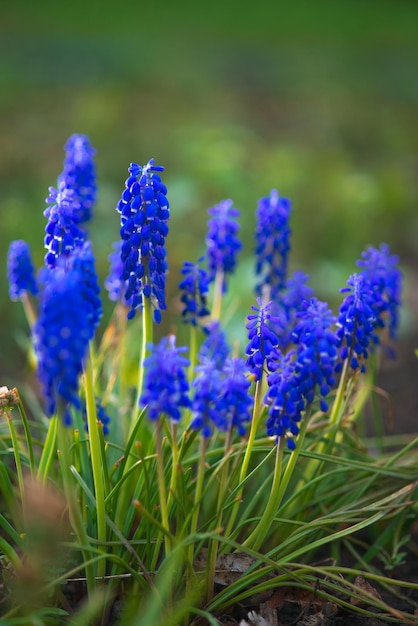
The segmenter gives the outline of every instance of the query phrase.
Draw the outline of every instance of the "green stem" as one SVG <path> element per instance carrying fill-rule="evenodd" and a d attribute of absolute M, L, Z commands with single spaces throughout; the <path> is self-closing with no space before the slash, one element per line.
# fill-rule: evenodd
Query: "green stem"
<path fill-rule="evenodd" d="M 86 399 L 87 421 L 90 444 L 90 455 L 94 486 L 96 505 L 97 527 L 97 537 L 99 544 L 104 545 L 106 541 L 105 497 L 102 465 L 103 459 L 102 459 L 100 438 L 99 431 L 100 427 L 97 418 L 96 401 L 95 397 L 91 350 L 90 345 L 90 355 L 87 357 L 84 370 Z M 104 576 L 106 571 L 106 564 L 105 559 L 98 561 L 98 577 Z"/>
<path fill-rule="evenodd" d="M 214 290 L 212 312 L 212 320 L 216 321 L 220 319 L 221 310 L 223 294 L 223 289 L 224 273 L 222 270 L 218 270 L 215 277 Z"/>
<path fill-rule="evenodd" d="M 167 508 L 169 512 L 177 489 L 177 483 L 179 468 L 179 450 L 177 438 L 177 425 L 173 421 L 172 426 L 172 460 L 171 477 L 169 490 Z"/>
<path fill-rule="evenodd" d="M 233 506 L 225 532 L 226 536 L 230 535 L 234 526 L 237 514 L 241 503 L 244 486 L 244 481 L 247 475 L 248 468 L 252 453 L 255 439 L 257 434 L 262 412 L 262 392 L 264 375 L 256 384 L 254 399 L 253 413 L 248 441 L 244 442 L 245 446 L 245 451 L 243 460 L 241 466 L 239 478 L 239 482 L 240 486 Z"/>
<path fill-rule="evenodd" d="M 229 460 L 232 440 L 232 427 L 230 427 L 225 443 L 224 461 L 222 468 L 219 486 L 215 524 L 215 532 L 220 533 L 221 529 L 223 514 L 223 508 L 227 484 Z M 213 539 L 210 543 L 208 551 L 206 572 L 207 586 L 207 600 L 208 602 L 213 598 L 214 584 L 218 554 L 219 540 Z"/>
<path fill-rule="evenodd" d="M 267 533 L 270 528 L 273 519 L 277 511 L 278 503 L 277 493 L 279 492 L 280 479 L 281 475 L 283 452 L 283 437 L 280 437 L 276 445 L 276 456 L 274 472 L 270 496 L 267 502 L 267 505 L 258 523 L 251 533 L 243 543 L 243 547 L 250 547 L 254 550 L 257 550 L 263 542 Z"/>
<path fill-rule="evenodd" d="M 190 344 L 189 355 L 190 365 L 188 369 L 188 380 L 190 385 L 192 381 L 194 376 L 194 371 L 196 363 L 197 357 L 197 327 L 190 324 Z"/>
<path fill-rule="evenodd" d="M 58 426 L 59 419 L 58 415 L 55 415 L 50 418 L 46 437 L 38 467 L 38 479 L 43 483 L 45 483 L 47 479 L 52 461 L 56 453 L 56 446 Z"/>
<path fill-rule="evenodd" d="M 159 495 L 159 499 L 162 523 L 162 526 L 170 533 L 166 490 L 164 470 L 164 464 L 162 440 L 162 427 L 161 418 L 157 420 L 156 429 L 156 435 L 157 475 Z M 168 534 L 165 537 L 165 551 L 167 557 L 171 551 L 171 540 Z"/>
<path fill-rule="evenodd" d="M 200 456 L 197 471 L 196 484 L 194 498 L 194 505 L 190 528 L 190 536 L 192 536 L 196 533 L 198 524 L 200 509 L 200 504 L 202 499 L 203 487 L 206 470 L 206 460 L 207 438 L 202 436 L 200 443 Z M 194 545 L 192 542 L 189 546 L 188 551 L 189 562 L 193 564 L 194 556 Z"/>
<path fill-rule="evenodd" d="M 29 422 L 24 407 L 17 389 L 15 389 L 18 399 L 18 410 L 22 421 L 26 439 L 28 455 L 31 473 L 32 477 L 34 477 L 36 472 L 36 466 L 31 431 L 30 432 Z"/>
<path fill-rule="evenodd" d="M 96 586 L 93 562 L 91 562 L 93 554 L 89 549 L 89 539 L 83 524 L 81 513 L 74 493 L 72 473 L 70 468 L 69 445 L 68 432 L 59 416 L 55 416 L 58 421 L 58 431 L 59 457 L 63 481 L 65 495 L 68 503 L 70 522 L 75 532 L 78 543 L 82 548 L 83 559 L 86 564 L 85 569 L 88 594 L 91 598 Z"/>
<path fill-rule="evenodd" d="M 27 292 L 25 292 L 21 299 L 26 317 L 28 322 L 29 327 L 32 328 L 35 323 L 37 318 L 35 310 Z"/>
<path fill-rule="evenodd" d="M 6 410 L 4 414 L 5 414 L 6 420 L 8 424 L 11 440 L 14 456 L 16 467 L 18 481 L 21 501 L 23 511 L 25 511 L 25 504 L 26 500 L 22 466 L 20 455 L 19 445 L 17 436 L 11 412 Z"/>
<path fill-rule="evenodd" d="M 137 419 L 139 408 L 139 403 L 142 392 L 144 377 L 144 362 L 149 353 L 148 344 L 152 343 L 153 337 L 152 305 L 149 298 L 144 297 L 143 300 L 142 323 L 142 337 L 141 350 L 138 368 L 138 381 L 136 397 L 131 420 L 130 433 L 133 429 Z"/>
<path fill-rule="evenodd" d="M 310 412 L 310 407 L 308 407 L 302 421 L 297 441 L 296 449 L 292 452 L 282 476 L 281 475 L 284 446 L 284 439 L 280 438 L 277 445 L 276 458 L 274 473 L 270 496 L 267 506 L 259 522 L 243 545 L 256 550 L 261 546 L 269 530 L 277 511 L 281 505 L 294 471 L 300 452 L 302 448 L 308 425 Z"/>

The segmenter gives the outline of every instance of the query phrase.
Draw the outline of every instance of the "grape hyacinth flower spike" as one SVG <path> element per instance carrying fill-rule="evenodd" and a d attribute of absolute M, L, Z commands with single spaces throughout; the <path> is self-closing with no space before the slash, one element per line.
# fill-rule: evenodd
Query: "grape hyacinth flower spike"
<path fill-rule="evenodd" d="M 146 165 L 142 166 L 132 162 L 129 168 L 130 175 L 125 183 L 125 189 L 116 209 L 120 213 L 121 257 L 123 265 L 121 280 L 128 282 L 124 297 L 129 304 L 128 319 L 134 318 L 138 308 L 143 306 L 143 297 L 152 303 L 154 322 L 161 323 L 161 311 L 166 309 L 165 293 L 167 264 L 166 260 L 165 239 L 168 233 L 169 205 L 166 195 L 167 190 L 159 174 L 165 168 L 155 164 L 152 158 Z"/>
<path fill-rule="evenodd" d="M 110 266 L 109 273 L 105 280 L 104 285 L 108 292 L 109 299 L 114 302 L 120 302 L 127 306 L 128 304 L 125 298 L 125 294 L 127 287 L 127 281 L 121 278 L 124 266 L 124 265 L 121 259 L 121 253 L 122 241 L 119 240 L 113 244 L 113 252 L 107 257 L 110 262 Z"/>
<path fill-rule="evenodd" d="M 261 298 L 257 298 L 257 306 L 250 307 L 256 313 L 248 315 L 248 322 L 246 326 L 249 342 L 246 349 L 247 360 L 246 364 L 249 368 L 255 381 L 260 381 L 267 362 L 279 344 L 279 340 L 277 336 L 268 325 L 277 321 L 276 318 L 272 317 L 270 312 L 272 305 L 271 301 L 263 306 Z"/>
<path fill-rule="evenodd" d="M 179 289 L 183 291 L 181 297 L 181 301 L 184 306 L 182 313 L 183 321 L 189 323 L 193 326 L 198 326 L 198 320 L 211 314 L 207 306 L 207 296 L 209 289 L 209 278 L 207 272 L 198 265 L 205 259 L 202 256 L 197 263 L 193 263 L 185 261 L 181 270 L 181 273 L 184 277 L 179 284 Z"/>
<path fill-rule="evenodd" d="M 296 365 L 294 358 L 295 350 L 284 355 L 279 349 L 275 354 L 275 359 L 271 363 L 272 372 L 268 376 L 268 389 L 263 402 L 268 408 L 268 417 L 266 423 L 266 431 L 268 436 L 274 436 L 277 442 L 282 437 L 286 438 L 287 447 L 292 451 L 296 447 L 293 439 L 299 432 L 299 425 L 305 405 L 303 395 L 295 369 Z"/>
<path fill-rule="evenodd" d="M 150 353 L 144 362 L 145 373 L 144 388 L 140 400 L 140 406 L 147 406 L 147 415 L 152 420 L 158 420 L 163 414 L 175 422 L 179 421 L 181 417 L 181 408 L 186 408 L 190 406 L 190 400 L 188 395 L 189 389 L 187 378 L 186 369 L 189 365 L 189 360 L 182 354 L 187 351 L 187 347 L 175 347 L 175 335 L 162 338 L 159 344 L 150 346 Z"/>
<path fill-rule="evenodd" d="M 269 197 L 260 198 L 256 212 L 256 226 L 255 237 L 256 245 L 255 249 L 256 265 L 255 271 L 260 280 L 256 287 L 256 293 L 261 296 L 264 288 L 268 285 L 269 291 L 268 298 L 275 301 L 284 288 L 287 275 L 288 257 L 290 246 L 291 231 L 289 223 L 292 207 L 289 199 L 279 196 L 277 190 L 271 190 Z"/>
<path fill-rule="evenodd" d="M 38 295 L 38 289 L 36 281 L 34 267 L 31 256 L 29 244 L 22 240 L 12 241 L 9 247 L 7 261 L 7 272 L 9 284 L 9 293 L 11 300 L 16 301 L 23 298 L 28 293 L 34 296 Z"/>
<path fill-rule="evenodd" d="M 65 422 L 70 423 L 70 415 L 67 409 L 68 405 L 81 409 L 79 393 L 79 381 L 92 332 L 91 322 L 89 318 L 89 304 L 82 292 L 82 277 L 78 269 L 66 271 L 60 266 L 51 271 L 41 296 L 40 315 L 33 329 L 35 351 L 38 359 L 38 375 L 46 402 L 46 412 L 51 418 L 57 411 L 61 411 Z"/>
<path fill-rule="evenodd" d="M 94 160 L 95 150 L 92 146 L 89 139 L 86 135 L 78 134 L 74 134 L 68 140 L 65 146 L 66 153 L 63 170 L 58 179 L 58 183 L 64 183 L 66 187 L 73 190 L 76 199 L 78 203 L 78 223 L 84 223 L 91 220 L 92 216 L 92 210 L 96 200 L 97 191 L 96 180 L 96 170 Z"/>
<path fill-rule="evenodd" d="M 362 259 L 357 261 L 357 265 L 361 268 L 360 274 L 367 280 L 373 292 L 380 295 L 381 299 L 376 298 L 376 305 L 379 301 L 379 310 L 376 310 L 376 314 L 379 319 L 381 324 L 388 328 L 390 338 L 395 339 L 399 322 L 399 310 L 401 302 L 402 278 L 402 274 L 398 266 L 399 260 L 397 255 L 391 254 L 388 244 L 381 244 L 379 248 L 368 247 L 362 254 Z"/>
<path fill-rule="evenodd" d="M 47 267 L 54 268 L 57 264 L 58 260 L 61 256 L 65 258 L 69 256 L 76 246 L 82 245 L 85 239 L 85 232 L 79 227 L 80 219 L 80 204 L 75 191 L 67 186 L 64 179 L 59 184 L 58 189 L 51 187 L 49 189 L 49 195 L 45 202 L 50 205 L 44 212 L 44 216 L 48 219 L 45 229 L 44 245 L 47 250 L 45 257 L 45 263 Z"/>
<path fill-rule="evenodd" d="M 378 313 L 382 308 L 382 298 L 380 293 L 373 290 L 369 282 L 363 274 L 353 274 L 347 281 L 347 287 L 341 289 L 341 293 L 347 293 L 340 307 L 337 324 L 337 331 L 338 345 L 340 349 L 340 357 L 342 361 L 348 358 L 349 366 L 354 370 L 360 369 L 363 374 L 366 370 L 366 362 L 370 352 L 379 342 L 377 327 L 382 327 L 383 322 L 378 320 Z M 339 364 L 336 371 L 342 368 Z"/>
<path fill-rule="evenodd" d="M 293 341 L 297 345 L 295 370 L 299 380 L 299 389 L 302 393 L 308 406 L 314 401 L 315 396 L 319 395 L 321 411 L 328 412 L 328 404 L 325 399 L 335 383 L 335 365 L 337 358 L 337 337 L 333 329 L 335 318 L 325 302 L 321 302 L 316 297 L 304 302 L 300 312 L 296 315 L 298 322 L 292 334 Z"/>
<path fill-rule="evenodd" d="M 213 319 L 219 319 L 220 313 L 222 295 L 227 291 L 227 276 L 233 273 L 235 269 L 237 260 L 237 254 L 241 250 L 242 245 L 237 235 L 239 229 L 239 225 L 236 218 L 241 214 L 235 207 L 234 209 L 232 200 L 228 199 L 221 202 L 207 211 L 211 217 L 208 221 L 208 232 L 206 238 L 208 272 L 210 282 L 215 281 L 215 286 L 214 303 L 212 313 Z"/>

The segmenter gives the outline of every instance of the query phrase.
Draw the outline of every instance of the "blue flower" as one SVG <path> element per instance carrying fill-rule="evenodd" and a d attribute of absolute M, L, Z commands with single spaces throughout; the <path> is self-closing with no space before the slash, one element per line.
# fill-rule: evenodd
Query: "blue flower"
<path fill-rule="evenodd" d="M 378 317 L 383 305 L 381 294 L 373 289 L 364 274 L 353 274 L 347 281 L 347 287 L 339 290 L 343 293 L 347 293 L 340 307 L 337 324 L 337 336 L 340 349 L 340 357 L 343 361 L 348 358 L 352 370 L 360 369 L 363 374 L 366 370 L 365 362 L 368 358 L 369 352 L 379 341 L 377 329 L 382 327 L 383 323 Z M 337 365 L 337 371 L 342 368 Z"/>
<path fill-rule="evenodd" d="M 80 221 L 80 203 L 74 190 L 66 186 L 66 182 L 64 180 L 59 183 L 58 190 L 53 187 L 48 188 L 50 193 L 46 201 L 50 206 L 43 213 L 48 219 L 45 231 L 44 245 L 47 250 L 45 257 L 45 264 L 51 268 L 55 267 L 60 256 L 68 257 L 75 247 L 82 245 L 85 239 L 85 233 L 78 225 Z"/>
<path fill-rule="evenodd" d="M 80 292 L 84 300 L 84 310 L 90 329 L 90 340 L 94 337 L 95 332 L 103 313 L 102 304 L 99 294 L 100 288 L 95 267 L 95 261 L 90 241 L 86 241 L 82 246 L 75 248 L 72 254 L 68 257 L 67 266 L 70 271 L 78 272 L 80 279 Z"/>
<path fill-rule="evenodd" d="M 260 380 L 266 363 L 279 344 L 279 340 L 277 336 L 270 327 L 269 324 L 275 321 L 270 312 L 272 305 L 271 301 L 265 305 L 262 305 L 261 297 L 257 299 L 258 306 L 251 307 L 255 314 L 247 315 L 248 322 L 246 326 L 249 342 L 246 349 L 247 360 L 246 363 L 256 381 Z"/>
<path fill-rule="evenodd" d="M 287 278 L 285 282 L 285 286 L 278 299 L 272 303 L 272 311 L 277 321 L 271 325 L 272 330 L 276 333 L 279 338 L 279 345 L 282 350 L 286 351 L 292 342 L 292 333 L 297 321 L 297 314 L 302 307 L 304 301 L 312 297 L 313 293 L 313 289 L 306 284 L 310 277 L 302 271 L 295 271 L 292 275 Z"/>
<path fill-rule="evenodd" d="M 221 326 L 220 322 L 216 320 L 205 327 L 205 331 L 208 335 L 202 344 L 199 351 L 199 362 L 208 359 L 214 362 L 217 368 L 221 370 L 230 352 L 230 347 L 227 341 L 226 335 Z"/>
<path fill-rule="evenodd" d="M 239 211 L 233 207 L 233 201 L 228 199 L 221 202 L 207 211 L 211 217 L 208 222 L 208 231 L 206 239 L 207 250 L 209 278 L 212 282 L 217 274 L 221 273 L 223 280 L 222 286 L 225 293 L 227 284 L 226 277 L 235 270 L 237 253 L 241 250 L 242 245 L 237 235 L 239 229 L 239 225 L 236 219 L 239 215 Z"/>
<path fill-rule="evenodd" d="M 227 425 L 227 429 L 236 427 L 240 436 L 245 435 L 246 425 L 251 419 L 252 414 L 253 398 L 249 393 L 249 389 L 251 382 L 247 376 L 247 371 L 245 361 L 239 357 L 227 358 L 222 371 L 223 375 L 221 389 L 222 411 L 225 417 L 221 421 Z"/>
<path fill-rule="evenodd" d="M 292 207 L 289 199 L 280 197 L 276 190 L 272 190 L 269 197 L 260 198 L 256 212 L 256 228 L 255 235 L 256 245 L 255 249 L 256 261 L 256 274 L 260 280 L 256 287 L 256 293 L 261 296 L 265 287 L 269 287 L 268 299 L 275 300 L 284 288 L 287 274 L 288 258 L 290 247 L 291 230 L 289 224 Z"/>
<path fill-rule="evenodd" d="M 9 293 L 11 300 L 15 301 L 22 298 L 26 292 L 35 296 L 39 293 L 35 277 L 35 273 L 29 246 L 25 241 L 21 240 L 12 241 L 9 247 L 7 261 L 7 270 L 9 285 Z"/>
<path fill-rule="evenodd" d="M 207 304 L 207 294 L 209 290 L 209 278 L 207 272 L 199 266 L 204 257 L 201 257 L 197 264 L 185 261 L 180 273 L 186 277 L 179 283 L 179 289 L 184 291 L 181 296 L 181 301 L 184 305 L 182 313 L 184 323 L 190 323 L 194 326 L 198 326 L 198 318 L 207 317 L 210 313 Z"/>
<path fill-rule="evenodd" d="M 89 304 L 83 294 L 83 278 L 78 269 L 66 270 L 60 266 L 52 270 L 41 294 L 39 317 L 33 329 L 34 345 L 38 363 L 38 375 L 46 402 L 46 412 L 49 417 L 60 410 L 65 421 L 69 422 L 68 404 L 80 410 L 81 406 L 79 395 L 79 380 L 91 335 L 91 321 L 89 317 Z"/>
<path fill-rule="evenodd" d="M 206 358 L 195 368 L 196 376 L 192 384 L 194 393 L 191 408 L 192 418 L 190 426 L 193 430 L 202 430 L 202 437 L 208 437 L 212 434 L 214 425 L 223 430 L 227 430 L 227 422 L 224 413 L 221 399 L 222 377 L 220 369 L 217 367 L 217 363 L 210 358 Z"/>
<path fill-rule="evenodd" d="M 323 412 L 328 411 L 328 405 L 325 399 L 335 383 L 334 371 L 338 355 L 337 348 L 337 337 L 332 327 L 336 321 L 326 302 L 322 302 L 314 298 L 305 301 L 301 310 L 297 315 L 298 322 L 292 334 L 293 341 L 297 345 L 296 354 L 295 371 L 299 380 L 299 388 L 308 404 L 312 403 L 316 394 L 320 395 L 320 407 Z"/>
<path fill-rule="evenodd" d="M 63 171 L 59 177 L 58 182 L 73 190 L 79 206 L 77 210 L 80 224 L 89 221 L 92 217 L 92 209 L 96 200 L 97 191 L 96 180 L 96 172 L 94 160 L 95 151 L 86 135 L 78 134 L 74 134 L 68 140 L 65 146 L 66 153 Z"/>
<path fill-rule="evenodd" d="M 140 399 L 140 405 L 147 408 L 147 415 L 152 420 L 158 420 L 163 414 L 169 417 L 177 423 L 181 417 L 180 409 L 190 407 L 190 400 L 188 395 L 189 389 L 186 369 L 190 364 L 189 360 L 181 354 L 187 351 L 186 347 L 175 347 L 175 337 L 171 335 L 162 339 L 159 344 L 150 346 L 151 353 L 144 361 L 143 365 L 145 369 L 144 389 Z"/>
<path fill-rule="evenodd" d="M 190 427 L 195 430 L 202 430 L 202 436 L 207 437 L 211 435 L 214 428 L 221 431 L 225 432 L 232 428 L 236 427 L 239 435 L 243 435 L 245 431 L 245 425 L 251 418 L 251 408 L 253 404 L 253 399 L 248 392 L 251 383 L 246 375 L 246 370 L 244 360 L 238 358 L 227 359 L 222 370 L 217 367 L 217 363 L 211 359 L 203 359 L 195 369 L 197 375 L 193 382 L 194 394 L 191 407 L 192 417 Z"/>
<path fill-rule="evenodd" d="M 302 418 L 302 413 L 305 407 L 305 403 L 299 383 L 299 379 L 295 370 L 294 351 L 284 354 L 278 349 L 271 363 L 272 372 L 267 376 L 268 389 L 263 402 L 268 408 L 268 417 L 266 423 L 266 431 L 268 436 L 275 436 L 277 440 L 282 437 L 286 438 L 288 448 L 294 450 L 295 446 L 292 438 L 299 433 L 299 423 Z"/>
<path fill-rule="evenodd" d="M 121 302 L 126 305 L 128 304 L 124 296 L 127 288 L 127 281 L 122 280 L 121 278 L 124 266 L 121 257 L 121 253 L 122 241 L 118 241 L 113 244 L 113 252 L 107 257 L 110 262 L 110 268 L 109 273 L 105 280 L 104 285 L 108 292 L 109 298 L 112 301 L 117 302 Z"/>
<path fill-rule="evenodd" d="M 362 268 L 361 273 L 377 296 L 374 307 L 375 312 L 381 323 L 388 327 L 390 337 L 395 339 L 399 320 L 399 310 L 401 302 L 402 278 L 402 274 L 398 267 L 399 259 L 397 255 L 392 255 L 389 246 L 383 243 L 379 249 L 369 247 L 362 254 L 362 259 L 357 261 L 357 265 Z"/>
<path fill-rule="evenodd" d="M 142 166 L 132 162 L 129 168 L 130 175 L 125 184 L 125 189 L 116 209 L 120 214 L 120 233 L 122 241 L 121 252 L 121 259 L 123 263 L 122 281 L 127 281 L 127 288 L 125 292 L 125 298 L 130 307 L 128 318 L 133 318 L 138 308 L 142 306 L 143 297 L 150 299 L 154 310 L 154 321 L 158 324 L 161 320 L 161 311 L 166 309 L 165 293 L 167 264 L 166 259 L 165 239 L 168 233 L 169 205 L 166 195 L 167 190 L 158 173 L 164 170 L 163 166 L 154 165 L 154 158 Z"/>

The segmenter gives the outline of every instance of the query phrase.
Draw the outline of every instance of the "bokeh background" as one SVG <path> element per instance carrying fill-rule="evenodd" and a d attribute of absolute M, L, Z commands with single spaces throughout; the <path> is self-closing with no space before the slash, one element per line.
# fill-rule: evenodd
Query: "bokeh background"
<path fill-rule="evenodd" d="M 411 375 L 418 375 L 413 351 L 417 322 L 418 228 L 418 6 L 417 0 L 239 0 L 164 0 L 149 2 L 138 0 L 103 1 L 17 0 L 0 5 L 0 246 L 3 270 L 0 274 L 0 332 L 2 384 L 12 384 L 24 372 L 27 329 L 20 305 L 9 302 L 5 265 L 9 241 L 22 237 L 30 243 L 37 266 L 42 265 L 45 197 L 61 171 L 66 139 L 75 132 L 88 134 L 97 151 L 99 199 L 90 229 L 102 281 L 108 272 L 107 258 L 113 241 L 118 238 L 118 215 L 115 210 L 130 161 L 145 163 L 152 156 L 166 167 L 165 177 L 172 209 L 171 230 L 168 240 L 170 304 L 161 332 L 180 326 L 176 310 L 176 288 L 183 259 L 195 261 L 203 251 L 208 207 L 230 197 L 241 212 L 241 230 L 244 247 L 236 280 L 231 281 L 231 298 L 237 305 L 227 324 L 239 342 L 243 320 L 253 301 L 253 236 L 256 201 L 275 187 L 294 204 L 291 268 L 309 272 L 318 297 L 328 300 L 336 311 L 341 298 L 339 293 L 364 248 L 384 241 L 400 256 L 406 279 L 401 337 L 405 351 L 400 353 Z"/>

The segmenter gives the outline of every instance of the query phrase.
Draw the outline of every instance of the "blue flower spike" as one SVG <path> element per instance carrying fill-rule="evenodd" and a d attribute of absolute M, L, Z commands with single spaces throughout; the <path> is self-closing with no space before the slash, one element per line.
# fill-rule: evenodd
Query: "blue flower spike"
<path fill-rule="evenodd" d="M 270 358 L 279 344 L 279 339 L 276 334 L 270 327 L 270 324 L 278 320 L 270 315 L 272 304 L 271 300 L 264 306 L 260 297 L 257 301 L 258 306 L 251 307 L 255 313 L 248 315 L 246 327 L 248 331 L 248 338 L 249 342 L 246 349 L 247 360 L 246 365 L 250 370 L 253 378 L 256 382 L 260 380 Z"/>
<path fill-rule="evenodd" d="M 298 322 L 292 334 L 293 341 L 296 345 L 295 370 L 299 380 L 299 389 L 309 406 L 314 400 L 315 396 L 319 396 L 321 410 L 324 412 L 328 411 L 328 405 L 326 397 L 335 383 L 335 366 L 338 355 L 337 346 L 337 337 L 333 329 L 336 320 L 326 302 L 321 302 L 316 297 L 304 302 L 300 312 L 296 315 Z"/>
<path fill-rule="evenodd" d="M 299 435 L 299 425 L 305 405 L 302 391 L 299 384 L 299 380 L 295 370 L 294 351 L 284 354 L 279 349 L 275 354 L 275 359 L 271 363 L 272 372 L 267 377 L 268 389 L 263 402 L 268 408 L 268 417 L 266 423 L 266 431 L 268 436 L 274 436 L 277 442 L 282 437 L 286 438 L 287 447 L 292 451 L 295 447 L 293 437 Z"/>
<path fill-rule="evenodd" d="M 237 235 L 240 228 L 236 218 L 241 214 L 233 205 L 232 200 L 228 199 L 221 202 L 208 210 L 208 214 L 211 216 L 208 222 L 208 231 L 206 239 L 207 251 L 208 272 L 210 281 L 214 280 L 217 274 L 222 275 L 222 290 L 225 294 L 227 287 L 227 276 L 233 273 L 235 269 L 237 260 L 237 255 L 243 246 Z"/>
<path fill-rule="evenodd" d="M 166 310 L 166 299 L 165 295 L 167 264 L 166 257 L 165 240 L 168 233 L 169 205 L 166 195 L 167 189 L 159 175 L 165 168 L 154 163 L 152 158 L 146 165 L 142 166 L 132 162 L 129 168 L 130 175 L 125 183 L 125 189 L 116 209 L 120 213 L 121 257 L 123 269 L 120 279 L 128 282 L 124 296 L 129 305 L 128 319 L 133 319 L 137 310 L 143 306 L 143 297 L 148 299 L 152 302 L 154 322 L 161 323 L 161 311 Z"/>
<path fill-rule="evenodd" d="M 189 360 L 182 354 L 188 351 L 188 347 L 176 347 L 174 334 L 161 339 L 158 345 L 150 345 L 150 355 L 144 360 L 143 365 L 145 369 L 144 388 L 140 398 L 140 405 L 147 408 L 147 416 L 154 421 L 165 415 L 175 422 L 179 421 L 181 417 L 181 409 L 190 407 L 189 386 L 187 378 L 187 368 L 190 364 Z"/>
<path fill-rule="evenodd" d="M 280 196 L 276 190 L 271 190 L 269 197 L 260 198 L 256 212 L 255 250 L 256 262 L 256 274 L 259 279 L 256 289 L 256 293 L 261 296 L 266 286 L 269 288 L 268 299 L 275 300 L 284 288 L 287 275 L 288 258 L 290 247 L 291 230 L 289 224 L 292 207 L 290 200 Z"/>
<path fill-rule="evenodd" d="M 96 169 L 94 160 L 95 150 L 92 146 L 89 139 L 86 135 L 78 134 L 74 134 L 68 140 L 65 146 L 66 153 L 63 170 L 58 180 L 59 184 L 63 182 L 65 186 L 73 190 L 79 206 L 77 210 L 80 224 L 91 220 L 93 207 L 96 201 L 97 192 L 96 179 Z"/>
<path fill-rule="evenodd" d="M 7 259 L 7 272 L 9 284 L 9 294 L 12 301 L 16 301 L 23 298 L 27 293 L 37 297 L 38 291 L 38 287 L 36 282 L 34 266 L 33 264 L 29 245 L 23 240 L 12 241 L 9 247 Z"/>
<path fill-rule="evenodd" d="M 181 270 L 181 273 L 184 277 L 179 284 L 179 289 L 183 292 L 181 296 L 181 301 L 183 305 L 182 315 L 184 323 L 189 323 L 194 326 L 198 326 L 199 320 L 206 317 L 210 314 L 207 304 L 207 295 L 209 291 L 209 278 L 207 272 L 200 265 L 204 259 L 202 256 L 197 263 L 193 263 L 185 261 Z"/>

